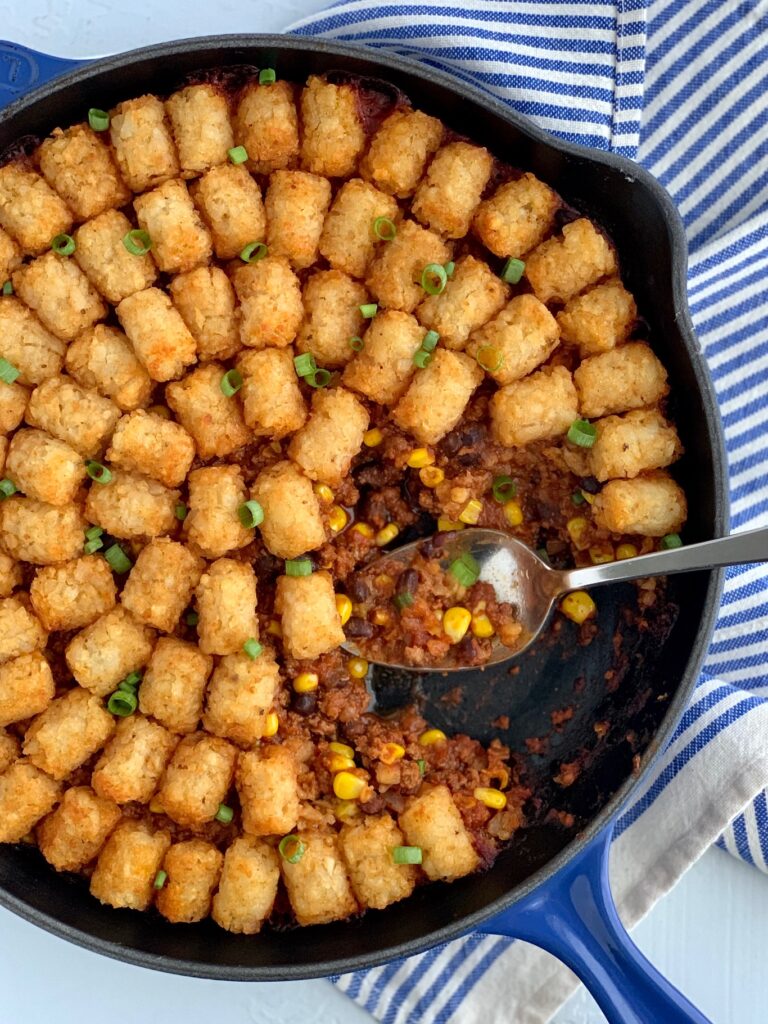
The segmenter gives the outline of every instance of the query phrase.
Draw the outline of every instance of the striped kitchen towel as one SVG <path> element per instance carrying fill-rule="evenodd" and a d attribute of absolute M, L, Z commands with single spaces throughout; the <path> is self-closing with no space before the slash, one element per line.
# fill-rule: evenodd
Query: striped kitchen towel
<path fill-rule="evenodd" d="M 733 531 L 768 524 L 768 106 L 768 4 L 763 0 L 466 0 L 458 7 L 434 0 L 351 0 L 295 24 L 291 31 L 384 47 L 447 71 L 511 105 L 557 136 L 592 147 L 621 153 L 644 164 L 671 192 L 685 221 L 690 247 L 689 290 L 692 314 L 718 393 L 728 448 Z M 712 842 L 768 871 L 768 569 L 758 565 L 728 571 L 721 615 L 702 678 L 687 711 L 644 793 L 620 818 L 612 853 L 612 878 L 623 919 L 634 925 Z M 386 1024 L 542 1024 L 575 988 L 575 978 L 548 955 L 523 943 L 475 934 L 408 960 L 334 979 L 340 988 Z"/>

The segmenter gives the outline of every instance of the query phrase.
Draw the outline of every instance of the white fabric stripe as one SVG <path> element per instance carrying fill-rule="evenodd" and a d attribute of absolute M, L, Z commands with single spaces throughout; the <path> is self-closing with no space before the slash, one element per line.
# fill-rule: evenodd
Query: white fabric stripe
<path fill-rule="evenodd" d="M 447 946 L 433 962 L 401 1004 L 392 1024 L 406 1024 L 411 1010 L 419 1001 L 447 965 L 456 950 L 452 943 Z"/>
<path fill-rule="evenodd" d="M 429 1009 L 430 1016 L 436 1018 L 475 968 L 492 949 L 498 940 L 495 936 L 490 936 L 481 941 L 478 945 L 435 995 Z M 461 1024 L 461 1017 L 463 1013 L 463 1006 L 459 1006 L 456 1013 L 451 1018 Z"/>
<path fill-rule="evenodd" d="M 750 133 L 747 141 L 737 150 L 730 154 L 728 160 L 717 164 L 697 188 L 678 204 L 683 217 L 709 194 L 714 193 L 718 186 L 749 153 L 755 150 L 768 135 L 768 125 L 764 124 L 762 127 Z M 673 194 L 704 167 L 712 161 L 713 153 L 711 147 L 704 147 L 700 153 L 692 156 L 690 163 L 683 167 L 675 177 L 667 180 L 666 186 Z M 734 138 L 756 118 L 756 110 L 750 105 L 740 115 L 729 122 L 728 131 L 730 137 Z M 717 208 L 722 204 L 722 197 L 718 195 Z"/>
<path fill-rule="evenodd" d="M 341 5 L 330 6 L 323 11 L 308 16 L 293 23 L 288 30 L 293 31 L 302 26 L 309 25 L 336 15 L 341 11 L 345 13 L 358 13 L 360 17 L 358 23 L 363 20 L 366 13 L 374 15 L 378 12 L 378 16 L 372 19 L 384 24 L 389 20 L 402 24 L 400 16 L 383 13 L 388 9 L 382 6 L 381 0 L 351 0 Z M 474 24 L 487 29 L 493 27 L 494 31 L 509 33 L 508 0 L 498 0 L 494 3 L 487 0 L 462 0 L 462 10 L 494 13 L 498 13 L 499 19 L 475 19 Z M 583 19 L 588 12 L 583 3 L 558 3 L 556 12 L 558 16 Z M 515 7 L 516 14 L 541 16 L 543 12 L 540 0 L 516 0 Z M 593 8 L 596 17 L 610 17 L 612 12 L 609 6 Z M 434 0 L 420 0 L 421 4 L 427 9 Z M 448 0 L 444 0 L 441 6 L 449 6 Z M 471 19 L 462 19 L 461 20 L 471 24 Z M 415 5 L 419 0 L 408 0 Z"/>

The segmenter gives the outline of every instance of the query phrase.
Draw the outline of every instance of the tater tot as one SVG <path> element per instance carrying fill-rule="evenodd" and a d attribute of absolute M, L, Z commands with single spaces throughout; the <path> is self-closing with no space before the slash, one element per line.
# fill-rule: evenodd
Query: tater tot
<path fill-rule="evenodd" d="M 467 353 L 477 359 L 497 383 L 505 385 L 525 377 L 547 360 L 559 343 L 559 331 L 557 322 L 541 301 L 529 294 L 523 294 L 512 299 L 498 315 L 472 334 L 467 347 Z"/>
<path fill-rule="evenodd" d="M 9 434 L 19 426 L 25 415 L 30 393 L 28 389 L 15 382 L 11 384 L 4 384 L 0 391 L 0 435 Z"/>
<path fill-rule="evenodd" d="M 612 480 L 607 483 L 596 497 L 592 508 L 595 521 L 597 525 L 616 534 L 633 534 L 656 537 L 678 532 L 684 524 L 687 516 L 687 505 L 684 491 L 667 473 L 660 471 L 642 475 L 628 480 Z"/>
<path fill-rule="evenodd" d="M 348 870 L 353 891 L 361 906 L 376 909 L 381 909 L 410 895 L 414 888 L 418 877 L 418 867 L 407 864 L 396 864 L 393 859 L 393 849 L 405 844 L 404 836 L 392 818 L 387 813 L 379 816 L 364 816 L 361 823 L 343 828 L 339 837 L 342 854 Z"/>
<path fill-rule="evenodd" d="M 211 564 L 200 578 L 195 591 L 197 609 L 199 614 L 198 631 L 200 649 L 205 653 L 221 655 L 230 654 L 240 651 L 247 640 L 258 637 L 257 598 L 256 577 L 251 565 L 233 559 L 221 558 Z"/>
<path fill-rule="evenodd" d="M 294 435 L 289 448 L 289 455 L 311 479 L 335 486 L 341 481 L 348 471 L 352 460 L 362 447 L 363 437 L 369 423 L 369 415 L 362 403 L 349 391 L 340 387 L 317 391 L 312 400 L 312 411 L 308 422 Z"/>
<path fill-rule="evenodd" d="M 116 210 L 109 210 L 79 227 L 75 233 L 76 249 L 73 257 L 95 289 L 112 304 L 117 304 L 129 296 L 152 286 L 159 275 L 151 252 L 141 255 L 136 255 L 127 249 L 124 240 L 134 228 L 124 213 Z"/>
<path fill-rule="evenodd" d="M 243 378 L 241 393 L 244 421 L 254 435 L 280 439 L 302 427 L 308 415 L 306 405 L 300 389 L 293 361 L 292 349 L 267 348 L 260 351 L 248 350 L 238 359 L 237 368 Z"/>
<path fill-rule="evenodd" d="M 295 864 L 281 858 L 280 867 L 292 909 L 299 925 L 321 924 L 345 918 L 357 911 L 357 902 L 353 894 L 345 865 L 340 852 L 338 838 L 335 834 L 312 831 L 298 834 L 299 841 L 304 845 L 304 853 Z"/>
<path fill-rule="evenodd" d="M 596 421 L 597 439 L 588 454 L 588 463 L 592 474 L 601 482 L 614 478 L 632 478 L 645 471 L 664 468 L 676 460 L 682 453 L 682 448 L 674 426 L 668 422 L 658 410 L 633 410 L 622 416 L 609 416 Z"/>
<path fill-rule="evenodd" d="M 108 741 L 115 729 L 115 721 L 104 707 L 100 698 L 77 686 L 49 704 L 45 711 L 33 720 L 25 735 L 23 751 L 36 767 L 58 780 L 62 780 L 87 760 Z"/>
<path fill-rule="evenodd" d="M 12 436 L 6 459 L 5 475 L 14 482 L 17 488 L 28 496 L 55 506 L 65 506 L 72 502 L 86 475 L 84 462 L 81 456 L 67 444 L 41 431 L 32 429 L 22 429 Z"/>
<path fill-rule="evenodd" d="M 35 315 L 14 296 L 1 296 L 0 301 L 0 355 L 13 365 L 20 373 L 18 380 L 19 385 L 36 385 L 58 374 L 63 364 L 66 347 L 65 343 L 45 328 Z"/>
<path fill-rule="evenodd" d="M 51 188 L 42 177 L 24 163 L 13 160 L 0 168 L 0 225 L 20 247 L 25 254 L 36 255 L 50 248 L 51 240 L 59 234 L 69 232 L 73 223 L 73 215 L 67 205 Z"/>
<path fill-rule="evenodd" d="M 493 436 L 500 444 L 511 447 L 521 447 L 534 441 L 559 437 L 567 431 L 578 415 L 578 397 L 569 371 L 563 366 L 540 370 L 527 377 L 504 386 L 495 393 L 490 404 L 491 424 Z"/>
<path fill-rule="evenodd" d="M 439 146 L 443 135 L 443 127 L 440 121 L 420 111 L 399 109 L 390 114 L 376 132 L 360 165 L 361 176 L 385 192 L 403 198 L 410 196 L 415 190 L 423 174 L 427 161 Z"/>
<path fill-rule="evenodd" d="M 288 461 L 281 461 L 261 471 L 251 488 L 251 496 L 263 507 L 264 519 L 260 527 L 261 536 L 267 549 L 279 558 L 292 559 L 303 553 L 321 547 L 325 542 L 325 532 L 318 499 L 311 482 L 294 464 Z"/>
<path fill-rule="evenodd" d="M 219 363 L 209 363 L 199 367 L 179 381 L 168 385 L 166 389 L 166 401 L 193 439 L 198 454 L 203 460 L 229 455 L 247 443 L 251 436 L 245 424 L 238 400 L 224 394 L 221 388 L 221 382 L 227 369 Z"/>
<path fill-rule="evenodd" d="M 581 218 L 564 226 L 562 234 L 544 241 L 530 253 L 526 261 L 525 274 L 537 298 L 546 303 L 553 301 L 565 302 L 606 275 L 614 273 L 617 268 L 615 251 L 607 239 L 587 218 Z"/>
<path fill-rule="evenodd" d="M 214 669 L 208 687 L 203 722 L 206 730 L 214 735 L 228 739 L 246 748 L 252 747 L 266 732 L 266 716 L 273 706 L 278 692 L 280 679 L 278 666 L 271 654 L 263 650 L 255 659 L 244 653 L 225 655 Z"/>
<path fill-rule="evenodd" d="M 592 418 L 653 405 L 668 393 L 667 372 L 649 346 L 641 342 L 634 342 L 585 359 L 574 373 L 574 381 L 579 397 L 580 410 L 583 416 Z"/>
<path fill-rule="evenodd" d="M 12 659 L 0 664 L 0 727 L 28 719 L 45 711 L 55 696 L 55 685 L 49 664 L 39 650 Z"/>
<path fill-rule="evenodd" d="M 210 83 L 200 83 L 183 88 L 173 93 L 165 102 L 165 109 L 169 119 L 183 178 L 194 177 L 227 160 L 228 150 L 234 146 L 234 138 L 229 116 L 229 103 L 225 90 Z"/>
<path fill-rule="evenodd" d="M 292 751 L 284 746 L 264 746 L 257 750 L 240 753 L 238 760 L 235 778 L 241 809 L 244 832 L 258 836 L 283 835 L 291 832 L 298 820 L 300 805 L 298 783 L 298 764 Z"/>
<path fill-rule="evenodd" d="M 0 601 L 0 665 L 18 656 L 43 649 L 46 645 L 48 634 L 29 606 L 29 598 L 25 595 L 7 597 Z"/>
<path fill-rule="evenodd" d="M 291 344 L 298 332 L 304 314 L 300 282 L 284 257 L 268 257 L 238 269 L 234 282 L 241 304 L 241 317 L 240 336 L 242 344 L 252 348 L 283 347 Z"/>
<path fill-rule="evenodd" d="M 416 309 L 416 316 L 423 325 L 439 333 L 441 345 L 449 349 L 464 349 L 470 334 L 484 325 L 502 309 L 507 298 L 509 289 L 501 280 L 484 262 L 468 255 L 456 262 L 454 273 L 441 294 L 427 296 Z"/>
<path fill-rule="evenodd" d="M 577 345 L 583 357 L 610 350 L 627 339 L 637 319 L 637 308 L 633 297 L 623 286 L 619 280 L 615 279 L 596 286 L 583 294 L 571 299 L 557 315 L 563 341 Z"/>
<path fill-rule="evenodd" d="M 61 787 L 55 780 L 32 764 L 23 760 L 18 760 L 0 775 L 0 843 L 13 843 L 22 840 L 31 830 L 38 821 L 51 810 L 58 799 Z"/>
<path fill-rule="evenodd" d="M 338 270 L 328 270 L 315 272 L 306 282 L 303 292 L 305 316 L 296 341 L 298 352 L 311 352 L 319 366 L 332 368 L 344 366 L 355 354 L 349 340 L 361 334 L 366 323 L 359 306 L 367 302 L 367 292 L 363 286 Z"/>
<path fill-rule="evenodd" d="M 172 300 L 197 344 L 198 357 L 201 361 L 217 359 L 227 359 L 236 354 L 240 347 L 234 290 L 224 271 L 215 267 L 201 267 L 173 278 L 169 288 Z"/>
<path fill-rule="evenodd" d="M 139 359 L 153 380 L 164 381 L 176 379 L 182 375 L 185 367 L 196 361 L 196 347 L 194 338 L 186 326 L 180 314 L 163 291 L 153 287 L 133 294 L 122 300 L 117 307 L 117 316 Z"/>
<path fill-rule="evenodd" d="M 249 243 L 263 241 L 266 233 L 265 212 L 259 185 L 244 166 L 225 163 L 213 168 L 190 187 L 190 193 L 210 231 L 216 256 L 221 259 L 236 258 Z"/>
<path fill-rule="evenodd" d="M 74 504 L 60 508 L 29 498 L 14 496 L 0 503 L 0 543 L 7 554 L 17 560 L 39 565 L 48 565 L 70 560 L 82 553 L 86 523 L 78 507 Z"/>
<path fill-rule="evenodd" d="M 315 174 L 331 177 L 348 177 L 353 174 L 365 145 L 366 138 L 360 115 L 356 87 L 350 84 L 335 85 L 318 76 L 310 76 L 301 94 L 300 104 L 302 128 L 301 159 L 303 168 Z"/>
<path fill-rule="evenodd" d="M 348 364 L 342 378 L 344 385 L 383 405 L 393 405 L 400 399 L 407 389 L 410 380 L 417 370 L 412 359 L 421 346 L 425 333 L 423 328 L 411 314 L 395 310 L 385 310 L 374 318 L 363 337 L 364 347 Z"/>
<path fill-rule="evenodd" d="M 202 712 L 205 687 L 213 665 L 213 659 L 200 651 L 197 645 L 169 637 L 159 637 L 148 663 L 139 690 L 139 705 L 142 713 L 152 716 L 172 732 L 182 734 L 194 732 L 198 725 Z"/>
<path fill-rule="evenodd" d="M 381 216 L 395 223 L 398 218 L 398 206 L 393 198 L 361 179 L 350 179 L 340 188 L 326 217 L 320 240 L 319 250 L 333 268 L 358 278 L 364 277 L 380 239 L 374 231 L 374 224 Z M 380 230 L 384 236 L 389 229 L 387 225 L 381 225 Z"/>
<path fill-rule="evenodd" d="M 412 312 L 426 294 L 421 282 L 424 269 L 431 263 L 443 265 L 450 260 L 451 247 L 437 235 L 407 219 L 399 223 L 396 237 L 385 245 L 380 246 L 369 270 L 367 285 L 381 306 Z"/>
<path fill-rule="evenodd" d="M 202 573 L 204 562 L 184 545 L 166 538 L 157 538 L 143 548 L 130 572 L 121 596 L 121 602 L 140 622 L 165 632 L 173 631 L 189 601 Z"/>
<path fill-rule="evenodd" d="M 10 596 L 17 587 L 21 586 L 23 580 L 21 567 L 19 563 L 9 556 L 0 551 L 0 598 Z"/>
<path fill-rule="evenodd" d="M 173 844 L 166 853 L 162 867 L 168 878 L 156 897 L 156 907 L 165 918 L 173 923 L 192 923 L 204 919 L 210 912 L 213 893 L 218 883 L 224 857 L 212 843 L 199 839 L 193 839 Z"/>
<path fill-rule="evenodd" d="M 492 170 L 493 158 L 487 149 L 464 142 L 450 142 L 437 151 L 416 191 L 412 206 L 413 216 L 432 230 L 450 238 L 461 238 L 469 231 L 471 220 Z"/>
<path fill-rule="evenodd" d="M 65 130 L 57 129 L 39 147 L 36 154 L 40 169 L 47 182 L 64 200 L 77 219 L 83 221 L 97 216 L 106 210 L 123 206 L 130 200 L 131 194 L 121 179 L 109 149 L 98 135 L 87 124 L 77 124 Z"/>
<path fill-rule="evenodd" d="M 135 910 L 146 910 L 151 903 L 154 892 L 154 882 L 171 841 L 170 832 L 163 830 L 153 831 L 151 826 L 143 822 L 128 820 L 119 825 L 107 840 L 100 854 L 90 882 L 90 893 L 102 903 L 117 908 L 129 908 Z"/>
<path fill-rule="evenodd" d="M 247 165 L 252 172 L 262 174 L 293 165 L 298 157 L 299 149 L 298 119 L 294 98 L 294 89 L 291 83 L 284 81 L 261 85 L 254 81 L 245 86 L 240 95 L 234 119 L 235 143 L 245 147 L 249 157 Z"/>
<path fill-rule="evenodd" d="M 178 741 L 178 737 L 169 732 L 161 725 L 151 721 L 139 714 L 134 714 L 118 723 L 114 734 L 106 746 L 94 769 L 92 776 L 92 787 L 98 795 L 119 804 L 130 802 L 148 803 L 154 793 L 161 777 Z"/>
<path fill-rule="evenodd" d="M 107 461 L 123 469 L 139 472 L 156 480 L 168 487 L 178 486 L 184 481 L 195 456 L 195 447 L 193 439 L 181 425 L 150 412 L 137 410 L 120 418 L 114 431 L 106 456 Z"/>
<path fill-rule="evenodd" d="M 327 178 L 299 171 L 280 170 L 272 173 L 265 198 L 265 209 L 267 225 L 266 240 L 271 254 L 287 257 L 295 269 L 306 269 L 317 260 L 319 239 L 331 197 L 331 187 Z"/>
<path fill-rule="evenodd" d="M 125 182 L 133 192 L 142 192 L 178 175 L 180 170 L 177 154 L 165 117 L 165 109 L 161 100 L 151 94 L 122 102 L 112 111 L 110 122 L 110 137 L 119 169 Z"/>
<path fill-rule="evenodd" d="M 22 263 L 22 256 L 20 248 L 14 240 L 0 227 L 0 281 L 4 282 L 9 279 L 12 273 Z"/>
<path fill-rule="evenodd" d="M 296 577 L 284 576 L 278 577 L 275 605 L 276 612 L 281 616 L 284 648 L 294 659 L 312 659 L 337 647 L 346 640 L 336 605 L 332 579 L 327 571 L 318 571 L 306 576 Z"/>
<path fill-rule="evenodd" d="M 35 312 L 45 327 L 63 341 L 71 341 L 81 332 L 106 316 L 107 308 L 76 262 L 51 251 L 39 257 L 12 274 L 13 286 L 20 299 Z"/>
<path fill-rule="evenodd" d="M 433 358 L 426 368 L 417 372 L 405 393 L 393 410 L 392 418 L 399 427 L 412 435 L 423 444 L 435 444 L 457 424 L 473 393 L 482 380 L 483 372 L 474 360 L 462 353 L 438 348 L 433 354 Z"/>
<path fill-rule="evenodd" d="M 100 456 L 120 417 L 119 408 L 110 400 L 62 376 L 45 381 L 33 391 L 27 408 L 26 419 L 29 424 L 42 430 L 70 446 L 86 459 Z"/>
<path fill-rule="evenodd" d="M 140 226 L 152 239 L 152 254 L 160 270 L 167 273 L 179 273 L 188 271 L 210 260 L 212 253 L 212 240 L 197 211 L 184 181 L 180 179 L 172 179 L 134 199 L 134 207 Z"/>
<path fill-rule="evenodd" d="M 538 245 L 550 234 L 554 226 L 555 214 L 561 203 L 556 193 L 530 173 L 524 173 L 520 178 L 504 183 L 487 199 L 480 204 L 475 214 L 473 222 L 474 231 L 486 247 L 497 256 L 519 258 Z"/>
<path fill-rule="evenodd" d="M 180 495 L 180 491 L 168 489 L 155 480 L 122 470 L 112 469 L 112 480 L 106 484 L 92 483 L 86 499 L 85 512 L 89 521 L 102 527 L 115 537 L 123 539 L 154 537 L 172 532 L 178 523 L 175 512 Z"/>
<path fill-rule="evenodd" d="M 156 799 L 166 814 L 180 825 L 197 825 L 213 820 L 220 805 L 226 797 L 233 779 L 237 748 L 221 738 L 199 732 L 184 737 L 178 745 L 167 767 Z"/>
<path fill-rule="evenodd" d="M 38 568 L 29 589 L 31 603 L 37 615 L 47 630 L 70 630 L 85 627 L 112 609 L 116 603 L 116 585 L 109 565 L 101 555 L 83 555 L 73 560 L 59 565 Z"/>
<path fill-rule="evenodd" d="M 151 379 L 136 355 L 124 333 L 115 327 L 99 324 L 80 335 L 67 348 L 65 362 L 67 371 L 83 387 L 96 390 L 113 401 L 122 411 L 131 411 L 148 402 L 152 387 Z"/>
<path fill-rule="evenodd" d="M 66 647 L 65 654 L 67 664 L 73 676 L 82 687 L 99 697 L 106 696 L 130 673 L 140 669 L 146 664 L 152 651 L 154 632 L 134 618 L 125 608 L 118 606 L 101 616 L 75 636 Z"/>
<path fill-rule="evenodd" d="M 0 775 L 4 772 L 20 757 L 21 751 L 21 744 L 18 737 L 8 732 L 4 729 L 0 728 Z"/>
<path fill-rule="evenodd" d="M 36 830 L 37 843 L 45 859 L 58 871 L 78 871 L 95 858 L 122 816 L 120 808 L 112 801 L 98 796 L 87 785 L 68 788 L 64 793 L 58 808 L 41 822 Z"/>
<path fill-rule="evenodd" d="M 206 558 L 215 559 L 229 552 L 246 546 L 253 538 L 253 530 L 243 526 L 238 517 L 238 509 L 247 499 L 247 491 L 239 468 L 231 465 L 204 468 L 192 471 L 188 476 L 189 494 L 189 511 L 183 525 L 189 541 L 198 547 Z"/>
<path fill-rule="evenodd" d="M 406 808 L 399 818 L 399 824 L 409 844 L 422 848 L 422 869 L 430 880 L 451 881 L 472 871 L 479 865 L 479 858 L 472 844 L 471 838 L 447 786 L 439 785 L 422 791 L 410 799 Z"/>
<path fill-rule="evenodd" d="M 0 436 L 0 474 L 4 473 L 7 453 L 10 443 L 8 438 L 4 436 Z"/>
<path fill-rule="evenodd" d="M 228 848 L 225 854 L 218 890 L 213 898 L 212 917 L 219 926 L 230 932 L 249 935 L 258 933 L 272 911 L 277 891 L 280 874 L 278 852 L 271 846 L 255 837 L 239 836 Z"/>

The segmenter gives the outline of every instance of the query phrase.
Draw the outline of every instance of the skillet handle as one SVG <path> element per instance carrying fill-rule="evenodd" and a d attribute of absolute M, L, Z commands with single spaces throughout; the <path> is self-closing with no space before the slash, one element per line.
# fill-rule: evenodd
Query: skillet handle
<path fill-rule="evenodd" d="M 573 970 L 585 984 L 611 1024 L 709 1024 L 708 1020 L 651 965 L 632 941 L 618 916 L 610 890 L 608 876 L 608 858 L 613 828 L 611 824 L 552 878 L 508 910 L 485 924 L 481 930 L 524 940 L 547 950 Z"/>
<path fill-rule="evenodd" d="M 8 41 L 0 40 L 0 110 L 33 89 L 86 62 L 47 55 Z"/>

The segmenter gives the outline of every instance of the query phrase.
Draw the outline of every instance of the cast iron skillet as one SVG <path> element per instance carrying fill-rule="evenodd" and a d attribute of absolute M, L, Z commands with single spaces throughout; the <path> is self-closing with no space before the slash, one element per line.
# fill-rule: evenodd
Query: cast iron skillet
<path fill-rule="evenodd" d="M 413 954 L 477 928 L 523 938 L 552 951 L 584 978 L 610 1020 L 623 1024 L 704 1020 L 639 954 L 618 922 L 607 885 L 606 857 L 612 822 L 622 804 L 645 782 L 654 756 L 670 737 L 694 686 L 715 619 L 721 584 L 720 574 L 712 572 L 673 578 L 645 633 L 631 614 L 634 588 L 618 587 L 600 592 L 600 634 L 588 647 L 578 647 L 568 626 L 520 660 L 513 676 L 507 668 L 466 674 L 463 698 L 457 704 L 439 700 L 457 682 L 428 677 L 422 689 L 426 715 L 433 724 L 486 739 L 496 736 L 523 752 L 526 738 L 549 734 L 547 752 L 525 762 L 540 803 L 575 815 L 571 831 L 542 812 L 487 872 L 446 886 L 427 885 L 405 902 L 354 921 L 289 931 L 271 930 L 250 938 L 230 935 L 209 923 L 175 927 L 154 915 L 102 908 L 80 881 L 55 874 L 32 848 L 0 846 L 0 904 L 69 941 L 136 965 L 194 976 L 235 980 L 300 979 L 368 967 Z M 342 72 L 382 79 L 404 91 L 415 104 L 511 163 L 537 173 L 579 211 L 594 217 L 615 238 L 625 279 L 649 325 L 649 337 L 670 372 L 675 402 L 673 412 L 687 452 L 677 472 L 689 495 L 690 515 L 685 536 L 691 543 L 724 534 L 727 524 L 725 468 L 718 410 L 686 306 L 686 247 L 681 222 L 667 194 L 643 169 L 622 158 L 560 142 L 478 90 L 421 64 L 354 46 L 303 38 L 241 35 L 169 43 L 86 64 L 40 55 L 11 44 L 0 44 L 0 103 L 14 100 L 0 116 L 0 155 L 24 136 L 45 136 L 53 127 L 81 121 L 88 107 L 108 108 L 119 100 L 148 92 L 169 93 L 196 71 L 237 65 L 274 66 L 281 77 L 302 82 L 310 73 Z M 381 708 L 402 701 L 410 680 L 382 673 L 375 684 Z M 583 768 L 573 785 L 564 790 L 550 781 L 559 764 L 576 760 Z M 570 705 L 573 718 L 553 733 L 549 715 Z M 606 720 L 611 728 L 599 741 L 593 726 Z M 614 653 L 614 632 L 622 634 L 621 654 Z"/>

